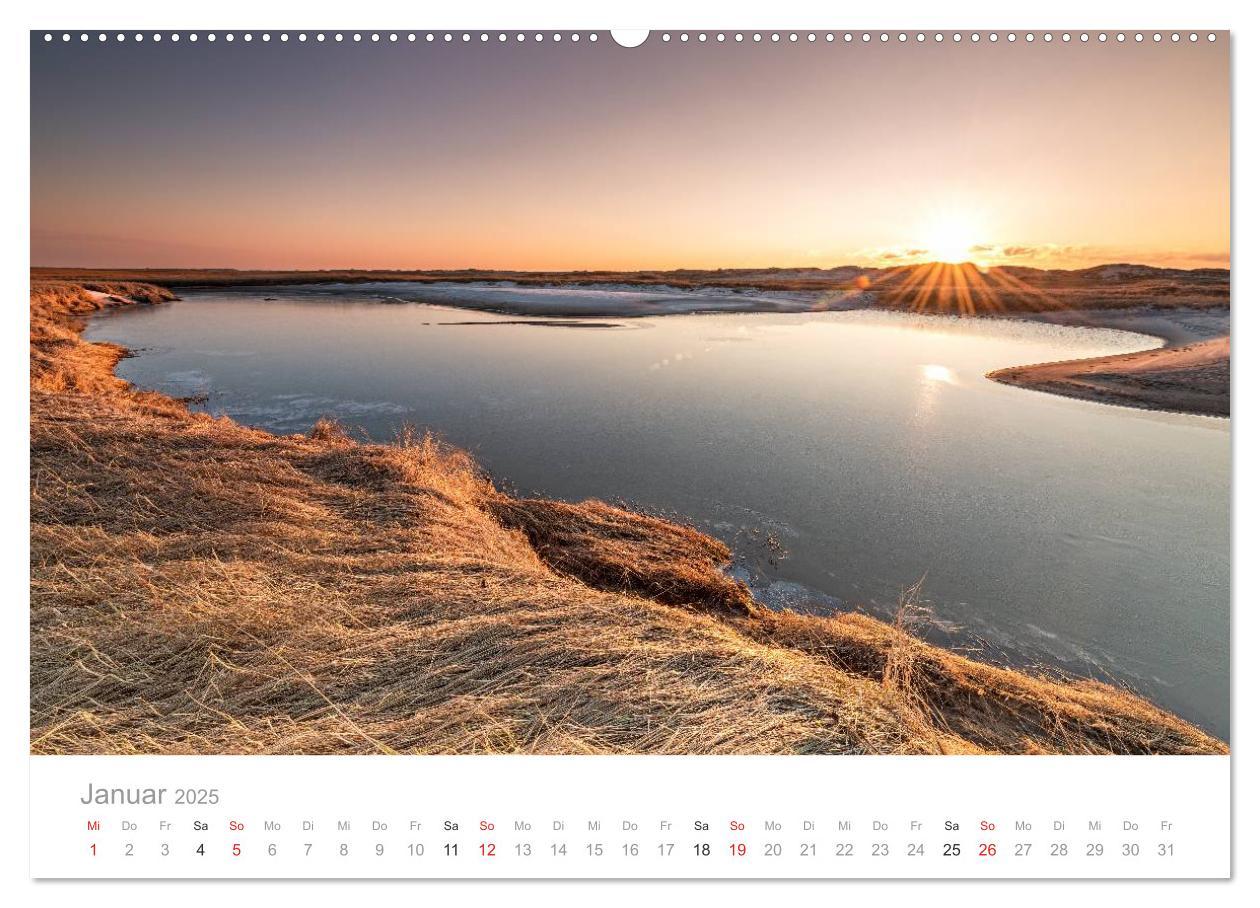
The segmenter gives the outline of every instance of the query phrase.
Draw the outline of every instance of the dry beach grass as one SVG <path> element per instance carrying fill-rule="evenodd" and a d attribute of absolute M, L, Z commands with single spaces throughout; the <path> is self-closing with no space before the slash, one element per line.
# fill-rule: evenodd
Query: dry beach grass
<path fill-rule="evenodd" d="M 729 555 L 724 545 L 694 530 L 595 502 L 572 504 L 509 497 L 496 489 L 465 454 L 418 434 L 389 445 L 358 443 L 328 422 L 302 436 L 280 437 L 189 411 L 178 401 L 130 388 L 111 374 L 124 349 L 81 341 L 79 316 L 105 306 L 162 301 L 170 292 L 147 285 L 35 280 L 31 292 L 31 748 L 34 753 L 1142 753 L 1224 753 L 1226 745 L 1127 691 L 1093 682 L 1057 680 L 985 665 L 919 641 L 902 629 L 859 615 L 824 618 L 768 611 L 720 570 Z"/>

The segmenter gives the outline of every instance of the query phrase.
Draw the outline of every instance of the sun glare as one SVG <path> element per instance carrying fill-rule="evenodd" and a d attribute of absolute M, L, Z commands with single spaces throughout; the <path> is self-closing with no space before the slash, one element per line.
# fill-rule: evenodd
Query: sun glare
<path fill-rule="evenodd" d="M 955 375 L 953 370 L 946 366 L 935 364 L 923 364 L 920 368 L 923 377 L 926 381 L 953 384 L 955 383 Z"/>
<path fill-rule="evenodd" d="M 953 212 L 938 216 L 928 224 L 922 237 L 927 259 L 948 264 L 957 264 L 974 260 L 976 250 L 979 240 L 974 222 L 971 218 L 960 212 Z"/>

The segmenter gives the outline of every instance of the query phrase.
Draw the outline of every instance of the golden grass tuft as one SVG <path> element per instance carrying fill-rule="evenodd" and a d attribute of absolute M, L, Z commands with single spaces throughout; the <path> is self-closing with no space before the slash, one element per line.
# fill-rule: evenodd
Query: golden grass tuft
<path fill-rule="evenodd" d="M 702 610 L 744 615 L 754 615 L 758 609 L 747 587 L 721 572 L 732 556 L 726 545 L 691 528 L 617 508 L 592 500 L 577 505 L 554 501 L 497 496 L 489 502 L 489 510 L 504 526 L 522 530 L 539 556 L 552 569 L 601 590 L 630 591 L 654 601 Z"/>
<path fill-rule="evenodd" d="M 79 316 L 119 301 L 169 299 L 160 287 L 33 283 L 31 297 L 31 751 L 37 753 L 673 753 L 1223 753 L 1225 745 L 1126 691 L 1094 683 L 1057 681 L 988 666 L 928 645 L 900 629 L 855 614 L 829 619 L 766 611 L 722 571 L 726 547 L 691 529 L 596 502 L 572 504 L 512 498 L 495 489 L 469 456 L 422 434 L 406 434 L 390 445 L 358 443 L 333 422 L 321 421 L 306 436 L 280 437 L 189 411 L 175 400 L 131 389 L 111 374 L 122 349 L 81 341 Z"/>

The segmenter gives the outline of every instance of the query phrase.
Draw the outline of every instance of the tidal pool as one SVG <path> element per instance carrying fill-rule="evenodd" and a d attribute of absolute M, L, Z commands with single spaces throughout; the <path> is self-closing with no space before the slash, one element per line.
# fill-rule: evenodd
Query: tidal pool
<path fill-rule="evenodd" d="M 1133 333 L 1005 320 L 947 318 L 860 311 L 690 314 L 618 319 L 607 315 L 606 298 L 577 293 L 603 315 L 597 322 L 522 317 L 412 302 L 382 302 L 380 289 L 346 286 L 191 292 L 175 303 L 110 311 L 92 320 L 88 337 L 125 344 L 137 354 L 119 363 L 118 374 L 139 386 L 194 399 L 193 407 L 281 433 L 304 432 L 320 416 L 333 416 L 383 441 L 408 424 L 433 430 L 471 453 L 508 489 L 570 500 L 597 497 L 680 517 L 733 544 L 736 572 L 772 606 L 818 612 L 861 609 L 886 618 L 916 581 L 934 619 L 920 629 L 926 637 L 1001 663 L 1044 666 L 1124 683 L 1222 738 L 1229 735 L 1230 434 L 1228 420 L 1145 412 L 1055 397 L 988 381 L 985 372 L 1004 366 L 1099 355 L 1154 346 L 1158 341 Z M 458 293 L 429 292 L 434 301 L 464 303 Z M 649 308 L 657 299 L 614 301 Z"/>

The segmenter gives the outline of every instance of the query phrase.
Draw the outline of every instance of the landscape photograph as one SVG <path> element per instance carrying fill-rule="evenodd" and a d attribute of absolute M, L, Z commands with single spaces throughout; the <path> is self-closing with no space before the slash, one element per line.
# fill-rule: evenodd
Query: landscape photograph
<path fill-rule="evenodd" d="M 1114 42 L 993 36 L 888 43 L 841 32 L 664 34 L 624 48 L 608 34 L 208 33 L 82 40 L 31 32 L 30 359 L 30 750 L 32 754 L 613 754 L 1182 755 L 1230 752 L 1231 355 L 1229 40 Z"/>

